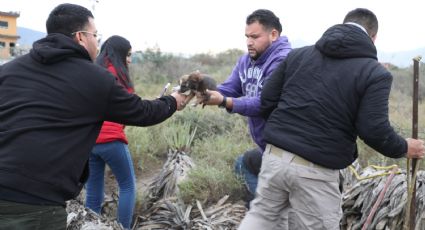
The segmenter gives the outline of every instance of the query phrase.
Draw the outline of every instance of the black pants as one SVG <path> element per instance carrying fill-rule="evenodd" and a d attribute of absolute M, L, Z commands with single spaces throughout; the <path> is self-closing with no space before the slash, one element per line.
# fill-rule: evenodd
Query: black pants
<path fill-rule="evenodd" d="M 32 205 L 12 202 L 0 200 L 0 230 L 62 230 L 66 229 L 67 214 L 64 207 L 60 206 L 52 206 Z"/>

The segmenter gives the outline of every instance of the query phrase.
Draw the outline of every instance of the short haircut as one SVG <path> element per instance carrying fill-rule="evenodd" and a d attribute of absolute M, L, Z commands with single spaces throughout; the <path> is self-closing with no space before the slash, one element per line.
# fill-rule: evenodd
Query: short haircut
<path fill-rule="evenodd" d="M 260 9 L 256 10 L 247 17 L 246 21 L 246 25 L 249 25 L 255 22 L 257 22 L 264 26 L 266 30 L 267 29 L 269 30 L 276 29 L 279 33 L 279 35 L 282 31 L 282 26 L 279 19 L 272 11 L 265 9 Z"/>
<path fill-rule="evenodd" d="M 376 35 L 378 30 L 378 20 L 375 14 L 371 11 L 367 9 L 363 8 L 358 8 L 348 12 L 348 13 L 345 17 L 343 23 L 351 22 L 356 23 L 364 27 L 369 35 L 370 36 L 372 37 Z"/>
<path fill-rule="evenodd" d="M 70 37 L 72 37 L 72 33 L 77 31 L 84 30 L 88 23 L 89 19 L 94 17 L 90 10 L 82 6 L 74 4 L 65 3 L 59 5 L 52 10 L 46 22 L 46 28 L 48 34 L 55 33 L 60 33 Z"/>

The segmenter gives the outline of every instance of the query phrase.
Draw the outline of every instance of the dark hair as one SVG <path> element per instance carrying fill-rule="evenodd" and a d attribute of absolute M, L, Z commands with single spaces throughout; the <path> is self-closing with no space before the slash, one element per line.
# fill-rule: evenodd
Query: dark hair
<path fill-rule="evenodd" d="M 378 30 L 378 20 L 375 14 L 371 11 L 367 9 L 363 8 L 358 8 L 349 12 L 345 17 L 343 23 L 351 22 L 356 23 L 364 27 L 369 35 L 370 36 L 372 37 L 376 35 Z"/>
<path fill-rule="evenodd" d="M 128 89 L 134 87 L 130 79 L 129 74 L 128 67 L 126 59 L 129 51 L 131 49 L 131 45 L 129 41 L 123 37 L 116 35 L 110 37 L 102 44 L 99 55 L 96 59 L 96 63 L 106 68 L 107 68 L 109 64 L 113 65 L 117 73 L 117 78 L 119 83 Z"/>
<path fill-rule="evenodd" d="M 256 10 L 247 17 L 246 21 L 246 25 L 249 25 L 257 21 L 267 29 L 276 29 L 279 33 L 279 35 L 282 31 L 282 26 L 280 22 L 278 17 L 271 11 L 266 9 L 259 9 L 257 10 Z"/>
<path fill-rule="evenodd" d="M 80 30 L 84 30 L 85 26 L 88 24 L 89 18 L 94 18 L 94 17 L 90 10 L 82 6 L 74 4 L 65 3 L 57 6 L 52 10 L 46 22 L 46 28 L 48 34 L 53 33 L 60 33 L 70 37 L 72 37 L 72 33 Z"/>

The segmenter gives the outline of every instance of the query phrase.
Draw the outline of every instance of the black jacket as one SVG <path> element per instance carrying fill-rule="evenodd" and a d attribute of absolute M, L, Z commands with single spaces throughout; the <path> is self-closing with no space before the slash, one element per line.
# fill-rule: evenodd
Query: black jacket
<path fill-rule="evenodd" d="M 153 101 L 143 100 L 134 94 L 130 94 L 122 87 L 115 83 L 115 78 L 105 69 L 93 63 L 85 49 L 66 36 L 59 34 L 51 34 L 35 43 L 30 53 L 2 65 L 0 73 L 0 199 L 23 202 L 27 199 L 20 200 L 24 193 L 48 202 L 61 204 L 79 194 L 87 175 L 86 164 L 91 150 L 99 133 L 103 121 L 106 120 L 128 125 L 147 126 L 159 123 L 171 116 L 176 110 L 176 100 L 169 95 Z"/>
<path fill-rule="evenodd" d="M 366 33 L 354 25 L 342 24 L 333 26 L 327 30 L 315 45 L 293 50 L 275 71 L 264 86 L 261 98 L 263 116 L 268 117 L 264 133 L 265 141 L 286 150 L 297 154 L 310 161 L 331 169 L 342 169 L 351 164 L 357 157 L 356 139 L 358 135 L 367 144 L 379 152 L 389 157 L 396 158 L 402 157 L 407 151 L 407 144 L 405 139 L 396 134 L 390 125 L 388 117 L 388 101 L 393 76 L 377 61 L 376 49 L 372 41 Z"/>

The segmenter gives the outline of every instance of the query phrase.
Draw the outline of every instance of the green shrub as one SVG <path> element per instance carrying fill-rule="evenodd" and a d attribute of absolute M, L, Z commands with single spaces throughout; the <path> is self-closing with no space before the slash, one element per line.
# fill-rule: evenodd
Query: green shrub
<path fill-rule="evenodd" d="M 225 111 L 214 106 L 215 107 L 208 106 L 203 109 L 199 106 L 195 107 L 189 106 L 180 113 L 177 113 L 174 118 L 176 122 L 188 123 L 197 128 L 197 134 L 194 139 L 202 139 L 208 137 L 212 135 L 218 135 L 222 134 L 227 131 L 231 130 L 234 125 L 231 119 L 228 117 L 232 116 Z"/>
<path fill-rule="evenodd" d="M 185 203 L 191 203 L 196 200 L 199 200 L 207 204 L 216 202 L 225 195 L 230 195 L 232 200 L 239 200 L 243 195 L 243 186 L 240 180 L 236 178 L 230 169 L 230 166 L 226 166 L 227 170 L 223 170 L 223 168 L 214 167 L 209 165 L 208 162 L 198 162 L 197 166 L 190 171 L 186 180 L 182 181 L 178 186 L 180 191 L 180 196 Z"/>
<path fill-rule="evenodd" d="M 130 126 L 126 128 L 126 134 L 128 139 L 130 152 L 132 155 L 133 162 L 136 169 L 149 170 L 150 168 L 146 166 L 152 165 L 151 162 L 157 163 L 165 157 L 167 153 L 168 147 L 166 140 L 157 137 L 161 136 L 162 124 L 150 127 L 132 127 Z"/>
<path fill-rule="evenodd" d="M 192 130 L 191 125 L 192 127 L 191 123 L 179 122 L 170 122 L 168 126 L 166 131 L 162 132 L 162 136 L 165 140 L 167 144 L 170 149 L 177 150 L 185 152 L 189 152 L 194 137 L 196 133 L 197 127 L 195 126 Z"/>

